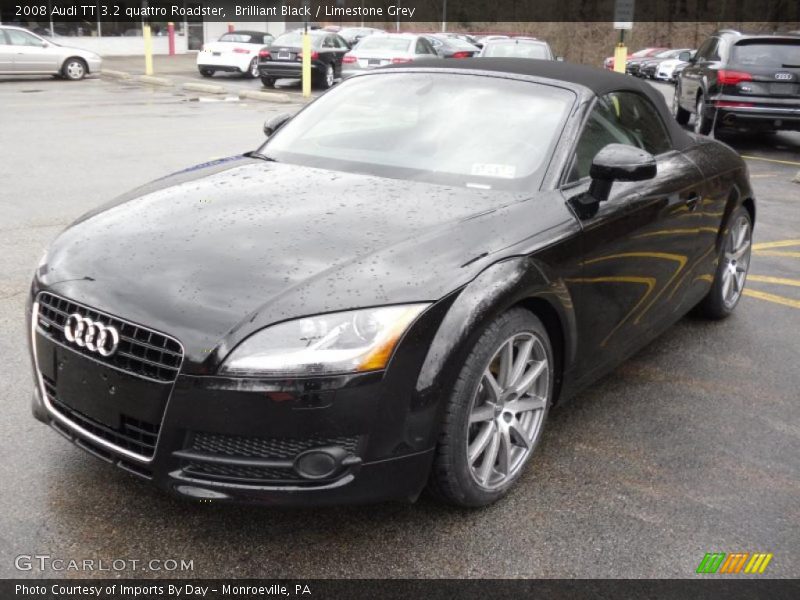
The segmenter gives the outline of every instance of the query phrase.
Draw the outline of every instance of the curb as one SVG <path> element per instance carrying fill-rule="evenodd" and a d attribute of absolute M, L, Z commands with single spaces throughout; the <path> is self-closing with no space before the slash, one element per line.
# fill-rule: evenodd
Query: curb
<path fill-rule="evenodd" d="M 266 102 L 281 103 L 291 103 L 292 101 L 291 97 L 286 93 L 258 91 L 254 90 L 241 90 L 239 93 L 239 99 L 246 99 L 257 100 Z"/>
<path fill-rule="evenodd" d="M 105 69 L 103 69 L 100 74 L 103 76 L 116 79 L 127 80 L 131 80 L 131 75 L 127 72 Z"/>
<path fill-rule="evenodd" d="M 189 91 L 193 91 L 214 94 L 226 94 L 228 90 L 224 86 L 211 84 L 195 83 L 185 83 L 181 85 L 181 89 Z"/>
<path fill-rule="evenodd" d="M 174 82 L 170 79 L 161 77 L 145 75 L 140 75 L 137 79 L 139 82 L 152 85 L 165 86 L 172 86 Z"/>
<path fill-rule="evenodd" d="M 799 170 L 797 174 L 792 180 L 793 181 L 791 182 L 800 184 L 800 172 Z"/>

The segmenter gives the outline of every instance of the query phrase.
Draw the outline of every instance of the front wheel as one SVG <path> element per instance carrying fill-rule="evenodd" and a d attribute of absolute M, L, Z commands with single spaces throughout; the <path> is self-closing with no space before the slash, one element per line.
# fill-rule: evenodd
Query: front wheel
<path fill-rule="evenodd" d="M 446 406 L 443 426 L 437 446 L 428 488 L 434 495 L 451 504 L 467 507 L 479 507 L 488 505 L 505 495 L 519 478 L 539 441 L 552 399 L 554 376 L 552 347 L 545 328 L 539 319 L 527 310 L 513 309 L 492 321 L 478 339 L 460 371 Z"/>
<path fill-rule="evenodd" d="M 86 64 L 82 59 L 76 58 L 71 58 L 66 61 L 62 67 L 62 76 L 68 80 L 75 81 L 81 80 L 85 77 L 88 70 Z"/>
<path fill-rule="evenodd" d="M 677 122 L 681 125 L 685 125 L 689 122 L 690 116 L 690 112 L 680 106 L 680 99 L 681 91 L 679 85 L 676 85 L 674 91 L 672 104 L 673 114 Z"/>
<path fill-rule="evenodd" d="M 720 319 L 728 317 L 735 309 L 742 295 L 744 288 L 749 267 L 752 242 L 752 223 L 749 212 L 741 206 L 732 216 L 725 236 L 712 286 L 705 298 L 701 301 L 697 308 L 700 314 L 710 319 Z"/>
<path fill-rule="evenodd" d="M 707 117 L 705 99 L 704 95 L 702 93 L 697 97 L 696 107 L 694 129 L 695 133 L 703 135 L 710 135 L 713 125 L 712 120 Z"/>

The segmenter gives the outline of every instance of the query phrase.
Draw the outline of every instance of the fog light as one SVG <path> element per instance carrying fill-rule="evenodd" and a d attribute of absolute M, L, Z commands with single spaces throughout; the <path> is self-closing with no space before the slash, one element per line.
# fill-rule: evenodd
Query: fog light
<path fill-rule="evenodd" d="M 326 450 L 309 450 L 299 455 L 295 460 L 294 467 L 298 474 L 306 478 L 313 479 L 319 479 L 328 477 L 332 475 L 339 469 L 341 462 L 334 454 Z"/>

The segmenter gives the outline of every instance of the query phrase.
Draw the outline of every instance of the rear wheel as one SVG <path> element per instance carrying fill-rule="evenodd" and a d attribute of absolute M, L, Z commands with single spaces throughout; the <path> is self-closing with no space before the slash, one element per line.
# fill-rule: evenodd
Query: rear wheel
<path fill-rule="evenodd" d="M 681 107 L 680 102 L 680 97 L 681 91 L 679 85 L 676 85 L 673 96 L 672 107 L 674 116 L 677 122 L 681 125 L 685 125 L 689 122 L 690 116 L 690 112 Z"/>
<path fill-rule="evenodd" d="M 64 63 L 62 67 L 62 76 L 66 79 L 73 81 L 77 81 L 82 79 L 86 76 L 88 69 L 85 62 L 79 58 L 69 58 Z"/>
<path fill-rule="evenodd" d="M 513 309 L 494 320 L 481 335 L 462 367 L 447 403 L 442 432 L 439 439 L 428 488 L 443 501 L 460 506 L 477 507 L 488 505 L 505 495 L 521 475 L 540 438 L 552 398 L 554 377 L 552 348 L 545 328 L 538 318 L 525 309 Z"/>
<path fill-rule="evenodd" d="M 318 86 L 322 89 L 328 89 L 333 86 L 335 80 L 335 76 L 334 67 L 332 64 L 327 64 L 324 71 L 318 80 Z"/>
<path fill-rule="evenodd" d="M 268 88 L 273 88 L 275 85 L 275 78 L 269 77 L 261 77 L 261 80 L 263 87 Z"/>
<path fill-rule="evenodd" d="M 215 72 L 213 69 L 205 68 L 200 68 L 199 71 L 202 77 L 209 78 L 213 76 Z"/>
<path fill-rule="evenodd" d="M 694 129 L 695 133 L 703 135 L 710 135 L 713 125 L 712 120 L 707 117 L 706 112 L 705 96 L 701 93 L 697 99 L 696 105 Z"/>
<path fill-rule="evenodd" d="M 258 60 L 257 58 L 253 58 L 253 59 L 249 65 L 248 69 L 245 75 L 249 78 L 254 79 L 259 77 L 259 73 Z"/>
<path fill-rule="evenodd" d="M 707 295 L 700 303 L 697 308 L 699 313 L 709 318 L 718 319 L 726 318 L 733 312 L 739 301 L 743 292 L 749 267 L 752 242 L 752 223 L 749 212 L 741 206 L 732 216 L 725 236 L 712 286 Z"/>

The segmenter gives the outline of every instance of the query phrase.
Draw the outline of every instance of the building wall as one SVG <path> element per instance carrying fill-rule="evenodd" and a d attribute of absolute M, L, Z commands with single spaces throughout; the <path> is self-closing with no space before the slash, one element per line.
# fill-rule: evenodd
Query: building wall
<path fill-rule="evenodd" d="M 144 53 L 144 40 L 142 36 L 99 37 L 79 36 L 72 36 L 64 37 L 56 36 L 52 38 L 56 43 L 95 52 L 103 56 L 116 56 L 139 55 Z M 168 36 L 152 36 L 153 54 L 169 54 Z M 187 53 L 187 39 L 185 35 L 175 35 L 175 45 L 176 53 Z"/>

